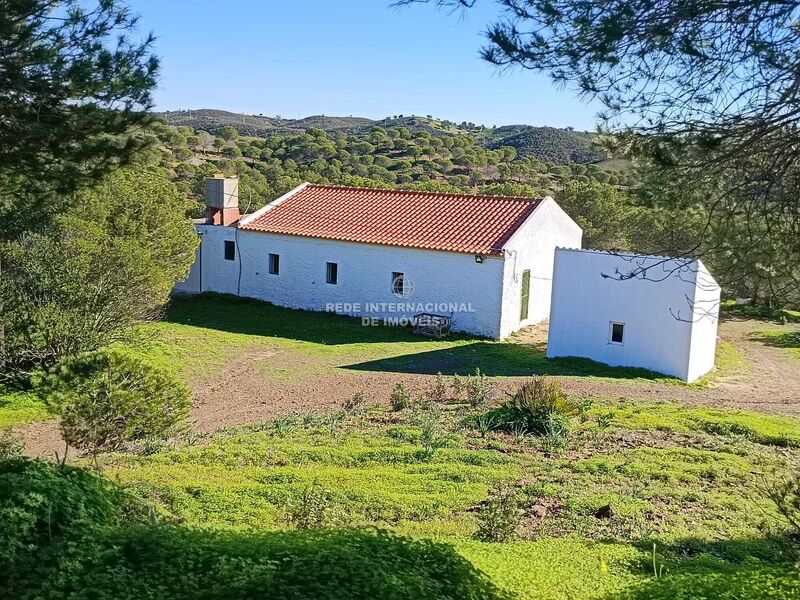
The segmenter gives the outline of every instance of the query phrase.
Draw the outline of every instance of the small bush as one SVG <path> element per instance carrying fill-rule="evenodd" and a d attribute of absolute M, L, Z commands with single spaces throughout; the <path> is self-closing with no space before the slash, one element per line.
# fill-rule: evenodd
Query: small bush
<path fill-rule="evenodd" d="M 515 425 L 521 425 L 531 434 L 540 436 L 567 435 L 570 427 L 569 416 L 576 412 L 576 408 L 556 382 L 548 381 L 542 377 L 535 377 L 524 382 L 513 395 L 507 399 L 499 413 L 506 425 L 506 429 L 511 429 Z"/>
<path fill-rule="evenodd" d="M 36 549 L 49 547 L 66 535 L 75 536 L 88 528 L 113 526 L 129 519 L 139 523 L 145 516 L 137 510 L 137 504 L 122 490 L 106 479 L 88 470 L 67 466 L 57 466 L 43 461 L 19 458 L 0 461 L 0 563 L 7 565 L 11 561 L 36 561 Z"/>
<path fill-rule="evenodd" d="M 410 408 L 412 405 L 412 395 L 407 391 L 403 382 L 398 382 L 395 386 L 390 397 L 390 403 L 393 410 L 398 411 Z"/>
<path fill-rule="evenodd" d="M 166 438 L 179 432 L 190 408 L 189 388 L 170 374 L 126 353 L 109 350 L 102 350 L 82 354 L 62 361 L 53 367 L 37 384 L 37 389 L 51 411 L 59 415 L 65 440 L 73 446 L 95 452 L 102 450 L 115 450 L 129 442 L 142 441 L 149 438 Z"/>
<path fill-rule="evenodd" d="M 448 401 L 448 387 L 441 372 L 439 372 L 430 388 L 426 392 L 426 397 L 429 402 L 442 404 Z"/>
<path fill-rule="evenodd" d="M 796 534 L 800 535 L 800 474 L 777 481 L 767 486 L 765 490 L 766 494 L 776 507 L 779 513 L 788 524 L 795 530 Z"/>
<path fill-rule="evenodd" d="M 478 525 L 476 536 L 479 540 L 490 542 L 504 542 L 509 540 L 514 536 L 523 516 L 521 511 L 518 491 L 514 487 L 507 485 L 493 487 L 484 503 L 480 505 L 477 515 Z"/>
<path fill-rule="evenodd" d="M 474 376 L 468 376 L 464 385 L 466 392 L 467 400 L 472 407 L 482 406 L 491 399 L 493 391 L 493 386 L 486 376 L 482 374 L 479 368 L 476 368 Z"/>
<path fill-rule="evenodd" d="M 15 436 L 10 428 L 0 428 L 0 461 L 22 456 L 24 447 L 20 440 Z"/>
<path fill-rule="evenodd" d="M 442 421 L 441 415 L 435 410 L 427 410 L 417 417 L 417 422 L 420 428 L 420 443 L 422 447 L 421 459 L 426 460 L 431 460 L 435 454 L 437 450 L 446 445 L 448 437 L 446 429 Z"/>
<path fill-rule="evenodd" d="M 362 411 L 366 403 L 366 396 L 363 391 L 359 391 L 345 401 L 342 408 L 348 413 L 352 414 L 356 414 Z"/>
<path fill-rule="evenodd" d="M 299 529 L 311 529 L 323 527 L 329 523 L 332 513 L 332 501 L 331 494 L 316 482 L 308 486 L 297 496 L 291 499 L 287 505 L 287 511 L 288 521 Z"/>

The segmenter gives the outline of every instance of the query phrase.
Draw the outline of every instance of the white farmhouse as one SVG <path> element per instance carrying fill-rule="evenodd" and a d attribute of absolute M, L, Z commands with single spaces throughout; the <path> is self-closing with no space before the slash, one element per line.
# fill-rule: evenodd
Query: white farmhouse
<path fill-rule="evenodd" d="M 714 365 L 720 293 L 720 287 L 699 260 L 692 260 L 558 248 L 555 253 L 554 274 L 547 357 L 571 356 L 588 358 L 613 366 L 628 366 L 645 368 L 691 382 L 708 372 Z"/>
<path fill-rule="evenodd" d="M 555 246 L 581 247 L 582 231 L 549 196 L 541 199 L 357 188 L 304 183 L 254 213 L 239 218 L 237 179 L 217 177 L 207 182 L 208 219 L 196 226 L 202 241 L 191 274 L 175 290 L 192 293 L 211 291 L 250 297 L 293 308 L 337 313 L 400 324 L 421 312 L 452 316 L 452 329 L 496 339 L 502 338 L 520 328 L 546 319 L 549 315 Z"/>

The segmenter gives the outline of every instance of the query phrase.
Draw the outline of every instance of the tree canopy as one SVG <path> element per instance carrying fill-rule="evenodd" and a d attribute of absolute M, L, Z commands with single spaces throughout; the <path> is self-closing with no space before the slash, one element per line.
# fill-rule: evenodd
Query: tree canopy
<path fill-rule="evenodd" d="M 35 212 L 37 216 L 48 216 L 57 211 L 58 199 L 99 177 L 113 167 L 130 161 L 152 138 L 141 135 L 141 128 L 150 121 L 151 91 L 155 84 L 158 62 L 150 52 L 152 37 L 136 40 L 130 37 L 138 22 L 128 8 L 115 0 L 11 0 L 3 3 L 0 13 L 0 178 L 4 183 L 0 198 L 0 218 L 11 212 Z M 19 233 L 19 228 L 9 230 L 16 220 L 0 228 L 5 237 Z M 61 196 L 48 196 L 53 191 Z"/>

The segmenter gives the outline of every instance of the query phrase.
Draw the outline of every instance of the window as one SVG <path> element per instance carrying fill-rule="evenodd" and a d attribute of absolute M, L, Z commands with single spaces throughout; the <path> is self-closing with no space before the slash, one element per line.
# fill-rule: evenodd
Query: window
<path fill-rule="evenodd" d="M 610 343 L 617 344 L 623 344 L 624 336 L 624 323 L 610 322 Z"/>
<path fill-rule="evenodd" d="M 279 254 L 270 253 L 268 263 L 269 261 L 268 268 L 269 274 L 278 275 L 279 273 Z"/>
<path fill-rule="evenodd" d="M 224 256 L 225 260 L 231 261 L 235 260 L 235 253 L 236 249 L 235 246 L 235 242 L 227 239 L 224 243 Z"/>
<path fill-rule="evenodd" d="M 404 292 L 404 274 L 401 272 L 392 272 L 392 284 L 391 289 L 392 293 L 398 296 L 403 296 Z"/>
<path fill-rule="evenodd" d="M 326 282 L 330 284 L 337 284 L 338 280 L 338 263 L 328 262 L 326 265 Z"/>
<path fill-rule="evenodd" d="M 522 274 L 521 297 L 520 320 L 523 321 L 528 318 L 530 287 L 530 270 L 525 270 Z"/>

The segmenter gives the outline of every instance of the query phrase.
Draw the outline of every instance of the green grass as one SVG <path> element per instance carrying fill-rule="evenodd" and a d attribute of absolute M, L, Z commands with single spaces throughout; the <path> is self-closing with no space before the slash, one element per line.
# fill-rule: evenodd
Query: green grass
<path fill-rule="evenodd" d="M 775 532 L 775 512 L 759 490 L 773 473 L 800 467 L 800 456 L 792 444 L 776 444 L 776 440 L 799 439 L 800 422 L 744 412 L 680 408 L 675 405 L 622 403 L 591 409 L 589 422 L 578 423 L 569 445 L 560 452 L 541 452 L 535 439 L 518 442 L 500 432 L 481 438 L 471 429 L 457 429 L 465 414 L 448 410 L 445 417 L 454 429 L 447 445 L 427 461 L 420 449 L 419 431 L 408 413 L 373 413 L 369 416 L 348 417 L 333 434 L 322 419 L 280 419 L 217 433 L 197 444 L 166 448 L 149 455 L 116 454 L 101 460 L 105 472 L 166 514 L 178 516 L 188 527 L 229 531 L 274 531 L 288 529 L 287 506 L 314 482 L 328 492 L 333 506 L 332 523 L 341 526 L 375 526 L 415 538 L 448 543 L 488 576 L 495 585 L 521 598 L 572 598 L 647 597 L 716 581 L 719 572 L 746 579 L 742 584 L 775 576 L 779 590 L 786 582 L 786 540 L 763 533 L 766 521 Z M 555 507 L 539 524 L 523 526 L 522 539 L 500 544 L 476 541 L 475 509 L 496 482 L 516 483 L 529 504 L 540 502 Z M 652 543 L 658 544 L 658 563 L 669 569 L 665 582 L 653 581 Z M 592 417 L 613 409 L 611 426 L 601 428 Z M 604 504 L 611 504 L 616 515 L 609 521 L 593 515 Z"/>
<path fill-rule="evenodd" d="M 788 309 L 771 308 L 763 305 L 737 305 L 734 300 L 726 300 L 721 303 L 721 311 L 736 314 L 749 318 L 768 320 L 782 322 L 800 322 L 800 311 L 796 310 Z"/>
<path fill-rule="evenodd" d="M 796 359 L 800 359 L 800 330 L 765 330 L 755 334 L 756 339 L 767 345 L 785 349 L 788 355 Z"/>
<path fill-rule="evenodd" d="M 163 321 L 142 328 L 147 340 L 135 349 L 152 360 L 189 378 L 202 377 L 249 354 L 260 353 L 265 357 L 263 371 L 285 380 L 335 371 L 443 374 L 470 374 L 478 368 L 487 376 L 528 376 L 534 374 L 592 377 L 621 380 L 636 379 L 681 384 L 678 380 L 644 369 L 612 367 L 583 358 L 546 359 L 544 345 L 524 344 L 513 337 L 503 341 L 489 341 L 463 335 L 455 335 L 445 340 L 431 340 L 414 335 L 409 328 L 389 327 L 364 327 L 359 320 L 329 314 L 291 310 L 252 300 L 214 294 L 205 294 L 198 297 L 173 299 Z M 728 374 L 744 367 L 742 359 L 731 345 L 722 343 L 719 352 L 719 374 Z M 294 366 L 277 370 L 269 357 L 278 353 Z M 698 385 L 705 385 L 717 375 L 711 375 Z"/>
<path fill-rule="evenodd" d="M 784 447 L 800 448 L 800 422 L 796 419 L 751 412 L 700 407 L 690 409 L 680 404 L 655 402 L 647 403 L 621 400 L 602 407 L 593 408 L 593 415 L 613 412 L 613 422 L 619 426 L 632 429 L 687 433 L 703 432 L 725 437 L 742 437 L 760 444 Z"/>
<path fill-rule="evenodd" d="M 41 400 L 34 394 L 26 392 L 14 392 L 4 393 L 0 392 L 0 428 L 13 427 L 24 425 L 28 423 L 45 420 L 51 417 Z"/>

